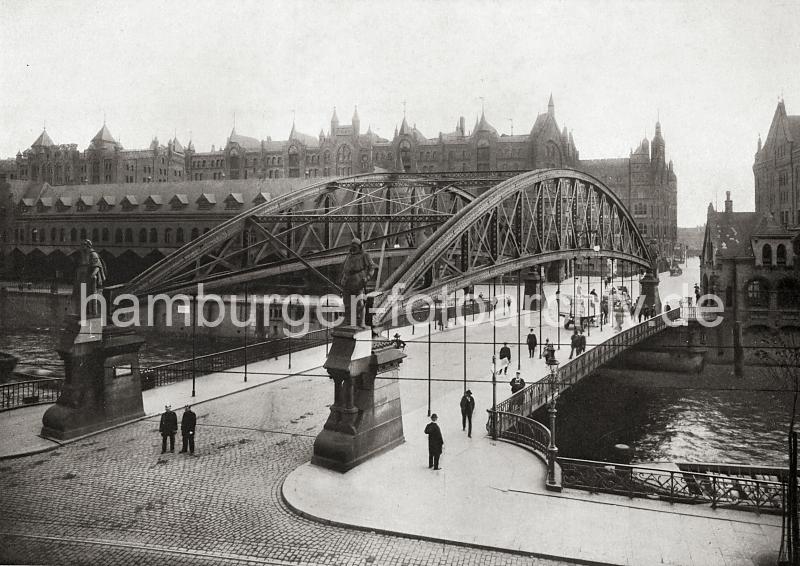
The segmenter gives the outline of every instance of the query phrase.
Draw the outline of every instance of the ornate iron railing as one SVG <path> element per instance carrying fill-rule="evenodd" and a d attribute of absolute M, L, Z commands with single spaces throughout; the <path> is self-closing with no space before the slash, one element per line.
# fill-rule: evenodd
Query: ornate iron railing
<path fill-rule="evenodd" d="M 142 391 L 173 383 L 231 369 L 237 367 L 244 366 L 246 362 L 250 363 L 303 350 L 323 344 L 329 339 L 329 329 L 322 329 L 309 332 L 301 337 L 293 338 L 282 338 L 255 343 L 246 347 L 241 347 L 160 365 L 141 369 Z"/>
<path fill-rule="evenodd" d="M 657 499 L 673 502 L 695 504 L 709 504 L 714 508 L 731 508 L 768 513 L 781 513 L 785 483 L 709 473 L 698 473 L 683 471 L 565 458 L 558 458 L 561 474 L 561 483 L 563 487 L 642 498 Z"/>
<path fill-rule="evenodd" d="M 523 415 L 530 415 L 546 403 L 553 394 L 558 395 L 630 347 L 662 331 L 667 325 L 667 320 L 673 321 L 681 317 L 681 309 L 674 309 L 644 321 L 613 336 L 582 354 L 560 366 L 558 370 L 558 380 L 553 384 L 547 377 L 535 382 L 503 401 L 497 404 L 496 411 L 517 413 Z"/>
<path fill-rule="evenodd" d="M 8 410 L 26 406 L 50 403 L 54 403 L 60 394 L 63 384 L 63 378 L 45 378 L 36 380 L 20 382 L 14 382 L 0 385 L 0 410 Z"/>
<path fill-rule="evenodd" d="M 493 436 L 492 431 L 493 422 L 497 429 L 497 437 L 516 442 L 529 447 L 541 454 L 546 460 L 548 444 L 550 444 L 551 434 L 549 429 L 537 421 L 514 413 L 489 410 L 489 420 L 487 427 L 489 434 Z"/>

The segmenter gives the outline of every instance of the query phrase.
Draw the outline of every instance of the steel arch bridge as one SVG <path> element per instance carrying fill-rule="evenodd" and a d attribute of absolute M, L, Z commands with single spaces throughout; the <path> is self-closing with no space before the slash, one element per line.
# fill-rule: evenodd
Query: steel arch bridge
<path fill-rule="evenodd" d="M 435 237 L 424 241 L 381 286 L 374 303 L 375 313 L 374 324 L 379 327 L 388 320 L 391 303 L 398 300 L 395 294 L 398 290 L 404 297 L 443 297 L 446 288 L 448 293 L 509 273 L 519 273 L 522 269 L 555 261 L 591 257 L 600 257 L 620 260 L 648 268 L 652 265 L 650 252 L 629 212 L 611 190 L 589 174 L 565 169 L 550 169 L 523 173 L 505 181 L 476 198 L 441 226 Z"/>
<path fill-rule="evenodd" d="M 121 291 L 141 296 L 155 293 L 189 291 L 201 283 L 208 289 L 227 287 L 303 271 L 313 273 L 323 288 L 338 292 L 338 271 L 353 238 L 359 237 L 378 265 L 376 287 L 380 285 L 404 259 L 477 196 L 519 173 L 499 171 L 422 174 L 383 173 L 359 175 L 320 182 L 280 196 L 241 213 L 179 249 L 123 286 Z"/>

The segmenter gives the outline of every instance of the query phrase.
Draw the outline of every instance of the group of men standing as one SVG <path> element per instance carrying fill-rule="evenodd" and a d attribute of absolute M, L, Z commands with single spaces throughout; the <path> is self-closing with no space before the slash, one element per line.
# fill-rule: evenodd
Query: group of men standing
<path fill-rule="evenodd" d="M 178 427 L 178 422 L 176 413 L 172 410 L 170 405 L 166 405 L 165 410 L 161 417 L 159 431 L 162 437 L 162 454 L 166 452 L 167 448 L 167 442 L 169 439 L 169 444 L 170 452 L 174 452 L 175 438 Z M 196 414 L 191 410 L 191 406 L 186 405 L 184 414 L 182 415 L 181 422 L 182 448 L 179 452 L 193 454 L 195 449 Z"/>
<path fill-rule="evenodd" d="M 586 347 L 586 337 L 581 330 L 576 327 L 570 340 L 571 350 L 569 359 L 572 359 L 574 354 L 576 356 L 581 354 L 585 351 Z"/>

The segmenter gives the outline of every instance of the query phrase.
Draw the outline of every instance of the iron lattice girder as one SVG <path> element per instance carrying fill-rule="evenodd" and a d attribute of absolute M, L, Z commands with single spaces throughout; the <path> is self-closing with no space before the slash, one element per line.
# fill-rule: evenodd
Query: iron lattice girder
<path fill-rule="evenodd" d="M 355 237 L 360 237 L 384 271 L 384 259 L 410 253 L 408 249 L 434 234 L 438 227 L 481 192 L 508 177 L 512 173 L 452 175 L 444 176 L 388 173 L 360 175 L 314 184 L 283 195 L 245 211 L 184 246 L 128 283 L 123 291 L 139 295 L 192 286 L 209 281 L 256 279 L 270 273 L 287 273 L 309 268 L 303 261 L 315 257 L 314 263 L 327 263 L 318 256 L 325 253 L 336 255 Z"/>
<path fill-rule="evenodd" d="M 434 223 L 439 222 L 443 223 L 452 216 L 448 214 L 365 214 L 359 215 L 349 214 L 302 214 L 288 213 L 286 214 L 252 216 L 252 220 L 260 224 L 284 223 L 291 222 L 324 223 L 382 222 L 402 223 L 415 222 Z"/>
<path fill-rule="evenodd" d="M 383 295 L 376 300 L 377 309 L 385 308 L 388 292 L 398 285 L 407 296 L 411 292 L 430 294 L 447 286 L 452 292 L 461 287 L 536 264 L 587 255 L 611 257 L 649 267 L 650 257 L 648 249 L 628 211 L 613 192 L 592 176 L 572 170 L 552 169 L 526 173 L 505 181 L 477 198 L 440 227 L 436 237 L 425 241 L 380 288 Z M 469 256 L 468 268 L 459 267 L 465 254 Z"/>

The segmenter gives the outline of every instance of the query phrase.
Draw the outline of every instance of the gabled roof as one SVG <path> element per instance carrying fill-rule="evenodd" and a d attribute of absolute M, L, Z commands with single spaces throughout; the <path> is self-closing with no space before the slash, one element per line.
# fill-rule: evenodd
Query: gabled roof
<path fill-rule="evenodd" d="M 480 117 L 480 118 L 476 120 L 476 124 L 472 133 L 473 136 L 480 132 L 487 132 L 495 136 L 499 135 L 498 134 L 495 128 L 489 124 L 485 117 L 483 110 Z"/>
<path fill-rule="evenodd" d="M 764 214 L 754 229 L 751 235 L 754 237 L 781 238 L 790 238 L 794 235 L 777 222 L 772 214 Z"/>
<path fill-rule="evenodd" d="M 138 201 L 136 195 L 125 195 L 121 200 L 121 204 L 124 205 L 132 206 L 136 206 L 138 205 Z"/>
<path fill-rule="evenodd" d="M 204 202 L 210 204 L 216 204 L 216 195 L 212 193 L 202 193 L 198 198 L 196 202 L 200 203 Z"/>
<path fill-rule="evenodd" d="M 80 195 L 77 200 L 77 204 L 82 204 L 89 207 L 93 205 L 94 203 L 94 196 L 90 195 Z"/>
<path fill-rule="evenodd" d="M 145 204 L 159 205 L 163 204 L 163 200 L 161 195 L 157 194 L 150 194 L 144 201 Z"/>
<path fill-rule="evenodd" d="M 235 202 L 239 204 L 243 204 L 244 203 L 244 199 L 242 193 L 230 193 L 225 197 L 224 201 L 227 202 Z"/>
<path fill-rule="evenodd" d="M 300 132 L 295 128 L 295 124 L 293 122 L 291 131 L 289 137 L 289 141 L 295 140 L 309 147 L 319 147 L 319 140 L 317 137 L 313 136 Z"/>
<path fill-rule="evenodd" d="M 40 135 L 33 143 L 31 146 L 32 148 L 41 147 L 50 147 L 55 145 L 47 133 L 45 128 Z"/>
<path fill-rule="evenodd" d="M 37 204 L 41 204 L 44 207 L 48 208 L 52 206 L 53 199 L 50 197 L 40 197 L 38 200 Z"/>
<path fill-rule="evenodd" d="M 98 204 L 104 203 L 108 206 L 114 206 L 116 202 L 116 198 L 115 196 L 107 195 L 102 195 L 98 200 Z"/>
<path fill-rule="evenodd" d="M 228 140 L 228 144 L 237 144 L 241 147 L 247 150 L 261 150 L 261 143 L 258 139 L 250 137 L 237 134 L 234 127 Z"/>
<path fill-rule="evenodd" d="M 72 197 L 66 196 L 60 196 L 56 198 L 56 204 L 61 206 L 64 207 L 68 208 L 72 206 Z"/>
<path fill-rule="evenodd" d="M 188 196 L 185 194 L 176 194 L 169 200 L 170 204 L 180 204 L 186 207 L 189 203 Z"/>
<path fill-rule="evenodd" d="M 706 228 L 707 238 L 718 256 L 727 258 L 740 257 L 754 257 L 750 243 L 751 238 L 755 230 L 763 218 L 763 214 L 754 212 L 716 212 L 709 210 L 707 217 L 707 224 Z"/>
<path fill-rule="evenodd" d="M 36 201 L 32 198 L 24 198 L 20 199 L 20 201 L 24 206 L 29 207 L 33 207 Z"/>
<path fill-rule="evenodd" d="M 267 193 L 262 191 L 262 192 L 257 193 L 253 200 L 253 203 L 258 204 L 271 200 L 271 196 L 270 193 Z"/>

